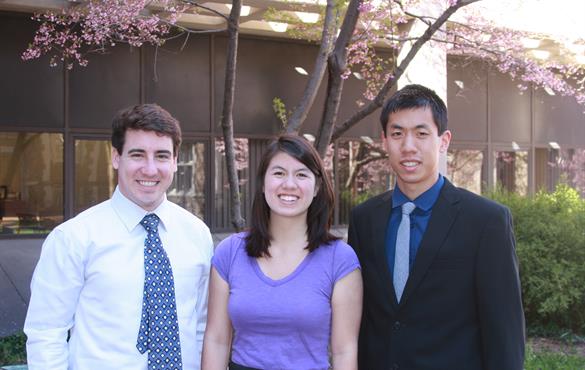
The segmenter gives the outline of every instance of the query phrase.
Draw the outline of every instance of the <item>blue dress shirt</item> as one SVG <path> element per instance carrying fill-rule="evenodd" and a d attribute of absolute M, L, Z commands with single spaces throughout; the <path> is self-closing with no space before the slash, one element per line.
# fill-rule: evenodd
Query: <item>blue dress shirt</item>
<path fill-rule="evenodd" d="M 444 177 L 440 174 L 437 182 L 430 188 L 413 200 L 408 199 L 400 189 L 396 186 L 392 194 L 392 209 L 387 229 L 386 238 L 386 244 L 387 260 L 391 277 L 393 275 L 397 234 L 402 215 L 401 208 L 404 203 L 412 201 L 416 206 L 415 210 L 410 214 L 411 227 L 409 255 L 409 265 L 411 270 L 414 263 L 416 255 L 431 216 L 432 208 L 437 200 L 444 183 Z"/>

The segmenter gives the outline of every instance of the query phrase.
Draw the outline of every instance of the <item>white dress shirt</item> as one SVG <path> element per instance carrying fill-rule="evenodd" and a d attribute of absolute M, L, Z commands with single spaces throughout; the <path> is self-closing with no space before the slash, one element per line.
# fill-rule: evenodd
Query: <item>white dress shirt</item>
<path fill-rule="evenodd" d="M 29 370 L 115 370 L 147 370 L 147 353 L 140 355 L 136 345 L 142 310 L 144 275 L 144 241 L 147 233 L 139 223 L 147 212 L 126 198 L 117 188 L 112 198 L 89 209 L 55 228 L 45 240 L 31 283 L 31 296 L 24 328 L 27 338 L 27 357 Z M 200 369 L 201 350 L 207 315 L 208 282 L 213 245 L 208 227 L 199 218 L 164 198 L 163 202 L 154 212 L 160 217 L 159 233 L 173 270 L 183 365 L 184 370 Z"/>

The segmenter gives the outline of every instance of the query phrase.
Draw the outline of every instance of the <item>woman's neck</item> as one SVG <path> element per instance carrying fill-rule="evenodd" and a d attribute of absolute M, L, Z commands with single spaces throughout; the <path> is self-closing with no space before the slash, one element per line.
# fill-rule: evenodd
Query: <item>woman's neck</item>
<path fill-rule="evenodd" d="M 278 248 L 305 248 L 307 243 L 307 229 L 306 216 L 301 218 L 281 217 L 272 215 L 270 222 L 270 233 L 272 237 L 271 246 Z"/>

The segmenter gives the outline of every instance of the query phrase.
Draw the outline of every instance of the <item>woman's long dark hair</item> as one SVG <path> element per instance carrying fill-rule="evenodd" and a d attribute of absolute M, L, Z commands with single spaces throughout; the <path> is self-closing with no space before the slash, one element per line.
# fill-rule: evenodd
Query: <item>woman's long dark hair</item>
<path fill-rule="evenodd" d="M 269 247 L 272 237 L 269 230 L 270 218 L 270 208 L 265 199 L 264 192 L 264 184 L 266 172 L 271 161 L 278 153 L 286 153 L 306 166 L 315 175 L 318 191 L 309 207 L 307 214 L 307 234 L 308 244 L 306 248 L 311 252 L 323 244 L 339 239 L 330 233 L 334 206 L 334 196 L 332 184 L 325 170 L 323 162 L 314 147 L 304 138 L 296 135 L 286 134 L 279 137 L 268 146 L 261 159 L 258 169 L 255 193 L 252 208 L 251 227 L 246 238 L 246 251 L 249 256 L 254 257 L 270 256 Z"/>

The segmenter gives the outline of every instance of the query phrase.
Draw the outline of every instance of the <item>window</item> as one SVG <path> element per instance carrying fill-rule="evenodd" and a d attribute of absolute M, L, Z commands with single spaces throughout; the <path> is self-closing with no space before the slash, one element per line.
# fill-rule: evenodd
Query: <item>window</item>
<path fill-rule="evenodd" d="M 346 141 L 337 143 L 337 152 L 336 167 L 338 184 L 336 186 L 339 197 L 338 205 L 339 213 L 338 224 L 348 224 L 349 220 L 349 213 L 352 207 L 375 195 L 379 194 L 389 189 L 395 182 L 395 176 L 388 164 L 386 154 L 381 144 L 373 143 L 369 143 L 362 141 Z"/>
<path fill-rule="evenodd" d="M 229 186 L 225 153 L 225 147 L 223 139 L 216 139 L 215 144 L 215 177 L 213 187 L 213 192 L 215 208 L 212 218 L 212 225 L 215 230 L 224 230 L 233 228 L 231 220 L 231 207 Z M 236 169 L 238 173 L 239 184 L 241 199 L 242 215 L 247 221 L 251 204 L 249 185 L 250 172 L 249 169 L 249 152 L 248 139 L 240 138 L 235 138 Z"/>
<path fill-rule="evenodd" d="M 577 189 L 581 194 L 581 196 L 585 198 L 585 149 L 567 149 L 561 151 L 560 163 L 559 166 L 561 170 L 561 180 L 566 182 L 571 186 Z"/>
<path fill-rule="evenodd" d="M 63 221 L 63 138 L 62 134 L 40 133 L 20 133 L 2 132 L 0 136 L 0 234 L 42 234 L 47 233 L 55 226 Z"/>
<path fill-rule="evenodd" d="M 585 197 L 585 149 L 563 149 L 541 148 L 535 148 L 535 182 L 536 190 L 553 191 L 559 183 L 564 183 L 576 189 Z"/>
<path fill-rule="evenodd" d="M 448 176 L 450 180 L 454 185 L 468 190 L 477 194 L 481 194 L 484 189 L 485 183 L 483 176 L 484 156 L 482 150 L 456 149 L 449 149 L 447 160 L 448 172 Z"/>
<path fill-rule="evenodd" d="M 172 183 L 167 193 L 168 199 L 188 210 L 203 220 L 205 213 L 205 183 L 206 179 L 205 166 L 205 144 L 201 142 L 183 142 L 178 153 L 177 164 L 177 170 Z"/>
<path fill-rule="evenodd" d="M 516 193 L 525 196 L 528 192 L 528 152 L 519 150 L 517 151 L 499 151 L 495 153 L 496 157 L 495 175 L 494 177 L 497 188 L 507 191 Z"/>
<path fill-rule="evenodd" d="M 111 144 L 109 140 L 75 140 L 75 178 L 74 201 L 74 213 L 76 215 L 88 208 L 110 198 L 114 190 L 117 183 L 117 174 L 111 164 Z"/>

